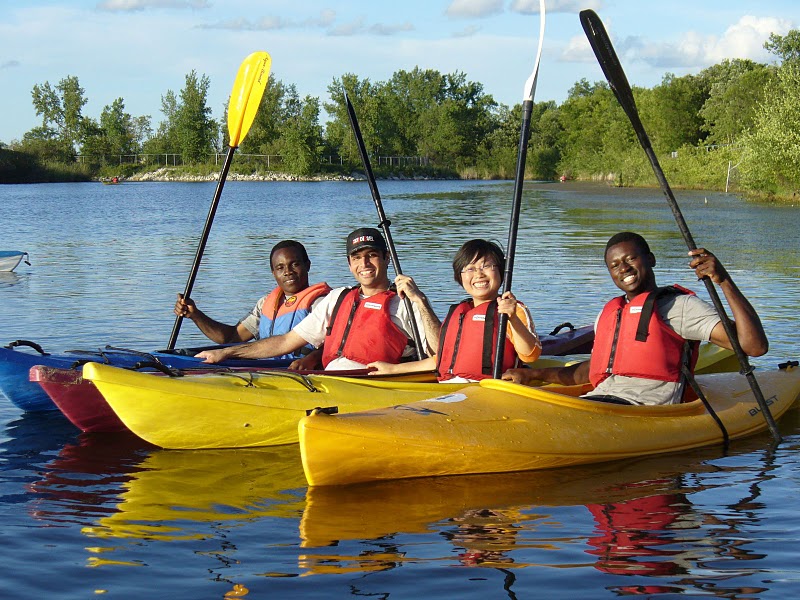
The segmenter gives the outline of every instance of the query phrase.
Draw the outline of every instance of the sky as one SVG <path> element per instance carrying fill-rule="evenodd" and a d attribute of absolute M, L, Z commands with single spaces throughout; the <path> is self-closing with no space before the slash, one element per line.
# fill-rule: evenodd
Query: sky
<path fill-rule="evenodd" d="M 510 106 L 523 101 L 525 83 L 534 66 L 539 34 L 539 0 L 271 0 L 0 0 L 0 142 L 9 143 L 42 123 L 31 103 L 32 86 L 49 82 L 53 87 L 66 76 L 77 76 L 88 100 L 82 114 L 98 120 L 104 107 L 121 97 L 131 116 L 151 115 L 154 130 L 162 119 L 161 97 L 169 90 L 179 93 L 190 70 L 210 78 L 208 104 L 215 118 L 221 119 L 240 62 L 253 51 L 266 50 L 272 57 L 272 77 L 296 86 L 299 94 L 328 101 L 327 85 L 347 72 L 375 82 L 388 80 L 397 71 L 418 67 L 446 73 L 463 72 L 470 81 L 479 82 L 496 101 Z M 604 23 L 632 85 L 651 87 L 658 84 L 666 73 L 693 74 L 724 59 L 746 58 L 765 63 L 776 59 L 762 48 L 770 33 L 783 34 L 800 27 L 800 1 L 788 0 L 547 0 L 545 40 L 534 101 L 564 102 L 572 85 L 584 78 L 592 82 L 604 79 L 577 18 L 580 9 L 593 8 Z"/>

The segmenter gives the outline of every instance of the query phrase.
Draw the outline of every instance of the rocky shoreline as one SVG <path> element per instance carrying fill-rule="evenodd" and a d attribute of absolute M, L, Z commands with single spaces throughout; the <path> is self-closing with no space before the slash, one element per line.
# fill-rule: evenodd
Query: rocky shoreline
<path fill-rule="evenodd" d="M 318 175 L 303 177 L 285 173 L 269 171 L 264 173 L 241 174 L 232 172 L 228 172 L 227 181 L 271 182 L 276 181 L 282 182 L 347 181 L 366 181 L 365 175 L 356 171 L 348 175 Z M 173 168 L 163 167 L 154 171 L 134 174 L 121 180 L 136 182 L 216 182 L 219 177 L 219 172 L 193 175 L 185 173 Z M 381 177 L 377 179 L 392 180 L 420 180 L 445 179 L 418 175 L 409 177 L 401 176 Z"/>
<path fill-rule="evenodd" d="M 354 172 L 351 176 L 341 175 L 318 175 L 307 177 L 299 177 L 295 175 L 271 171 L 265 173 L 243 174 L 229 172 L 226 181 L 357 181 L 366 179 L 363 175 Z M 151 172 L 138 173 L 124 179 L 128 181 L 145 182 L 216 182 L 219 177 L 219 171 L 201 175 L 194 175 L 185 173 L 169 168 L 163 167 Z"/>

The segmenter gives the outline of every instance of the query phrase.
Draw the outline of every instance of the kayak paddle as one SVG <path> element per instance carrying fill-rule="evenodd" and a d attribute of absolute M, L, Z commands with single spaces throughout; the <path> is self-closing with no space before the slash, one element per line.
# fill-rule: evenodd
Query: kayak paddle
<path fill-rule="evenodd" d="M 378 213 L 379 225 L 383 232 L 395 270 L 398 275 L 402 274 L 397 254 L 389 228 L 391 221 L 386 218 L 376 181 L 374 177 L 357 118 L 352 103 L 345 91 L 345 99 L 348 115 L 365 171 L 373 199 Z M 403 299 L 408 312 L 414 341 L 417 361 L 427 356 L 422 344 L 411 302 L 409 298 L 405 297 Z"/>
<path fill-rule="evenodd" d="M 241 62 L 233 87 L 228 108 L 227 122 L 230 141 L 224 164 L 220 173 L 216 189 L 205 223 L 184 293 L 184 298 L 190 297 L 224 185 L 232 160 L 234 152 L 249 131 L 258 110 L 269 76 L 271 65 L 271 57 L 267 52 L 259 51 L 251 54 Z M 168 345 L 169 351 L 175 348 L 183 317 L 177 315 Z"/>
<path fill-rule="evenodd" d="M 503 294 L 511 289 L 518 227 L 523 189 L 524 185 L 526 160 L 534 93 L 536 88 L 539 66 L 543 48 L 545 25 L 545 0 L 539 0 L 540 10 L 540 19 L 539 42 L 533 70 L 524 87 L 522 108 L 523 112 L 519 143 L 512 209 L 506 253 L 506 262 L 503 285 Z M 493 376 L 496 380 L 501 378 L 508 315 L 501 313 L 499 321 Z"/>
<path fill-rule="evenodd" d="M 623 69 L 602 22 L 595 12 L 591 10 L 580 11 L 580 20 L 592 48 L 615 96 L 628 117 L 640 143 L 651 165 L 689 250 L 693 250 L 697 248 L 672 191 L 661 167 L 639 116 L 632 91 Z M 702 277 L 704 284 L 724 327 L 741 367 L 741 373 L 745 375 L 776 444 L 781 438 L 774 419 L 765 400 L 748 360 L 739 343 L 734 326 L 726 313 L 714 284 L 708 277 Z"/>

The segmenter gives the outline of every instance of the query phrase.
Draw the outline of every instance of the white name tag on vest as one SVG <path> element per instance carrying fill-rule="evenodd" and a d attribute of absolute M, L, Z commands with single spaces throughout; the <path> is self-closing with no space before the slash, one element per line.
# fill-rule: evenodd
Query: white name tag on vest
<path fill-rule="evenodd" d="M 642 306 L 634 306 L 629 308 L 629 310 L 631 314 L 637 314 L 642 312 Z"/>
<path fill-rule="evenodd" d="M 374 309 L 381 309 L 382 305 L 379 303 L 371 302 L 367 301 L 363 303 L 365 308 Z"/>
<path fill-rule="evenodd" d="M 475 321 L 485 322 L 485 316 L 487 315 L 480 314 L 476 314 L 478 315 L 473 315 L 472 320 Z"/>

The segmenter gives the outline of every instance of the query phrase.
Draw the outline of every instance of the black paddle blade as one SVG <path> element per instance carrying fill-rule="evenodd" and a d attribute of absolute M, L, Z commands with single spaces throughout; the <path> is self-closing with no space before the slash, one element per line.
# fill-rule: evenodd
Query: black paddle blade
<path fill-rule="evenodd" d="M 642 144 L 646 146 L 650 145 L 649 139 L 639 117 L 632 90 L 605 28 L 601 20 L 593 10 L 588 9 L 580 12 L 580 21 L 599 64 L 615 96 L 631 122 L 634 129 Z"/>

